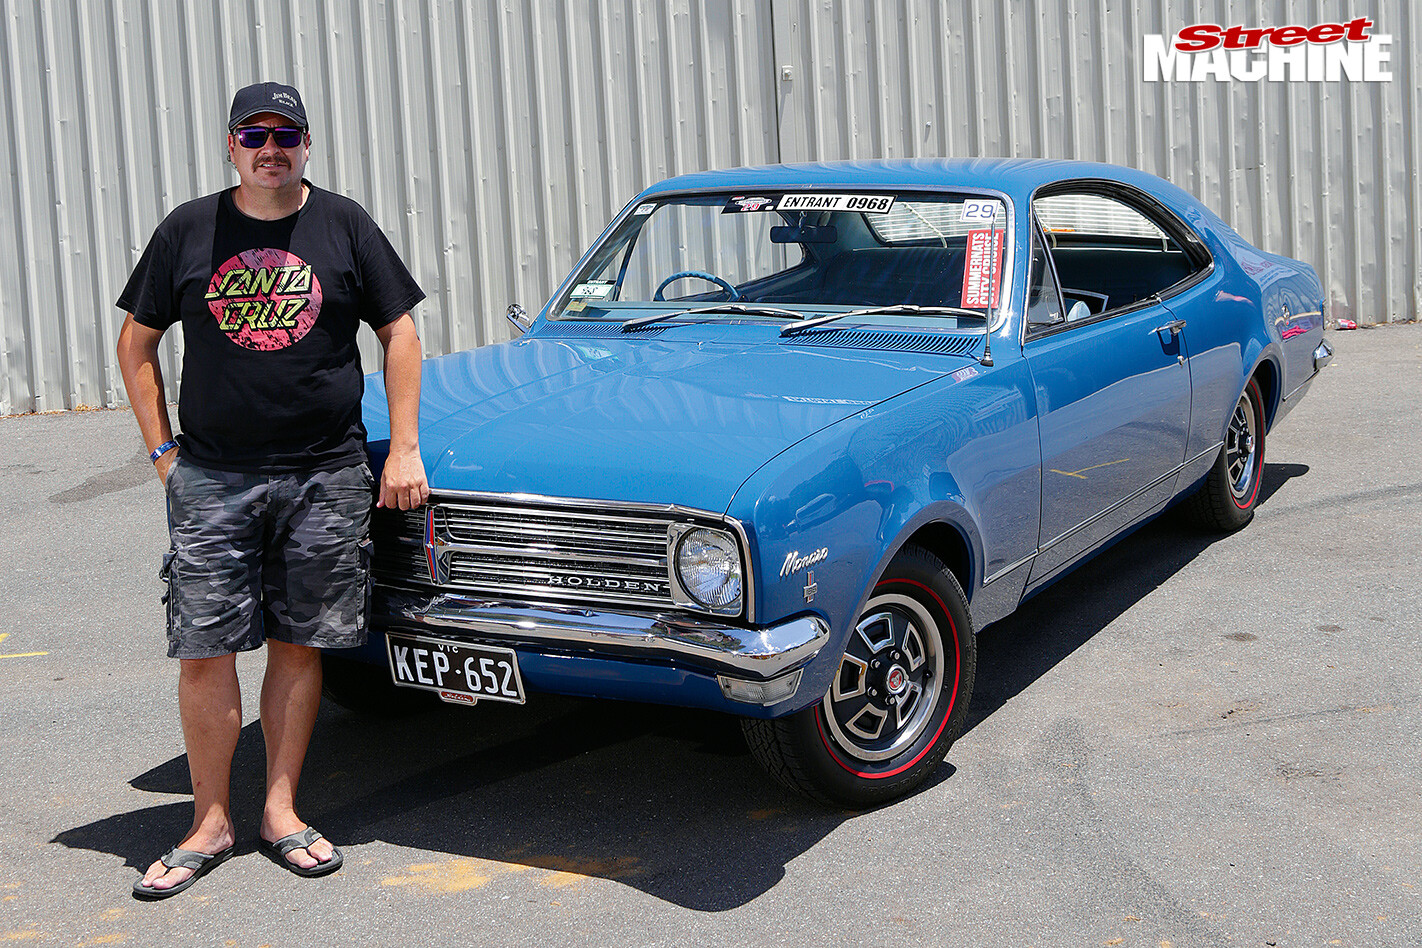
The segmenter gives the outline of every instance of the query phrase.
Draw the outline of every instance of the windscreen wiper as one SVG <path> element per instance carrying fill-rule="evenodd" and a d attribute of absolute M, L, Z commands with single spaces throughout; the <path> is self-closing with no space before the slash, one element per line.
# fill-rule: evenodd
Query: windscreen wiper
<path fill-rule="evenodd" d="M 729 313 L 771 316 L 801 320 L 803 313 L 782 308 L 736 303 L 722 303 L 716 305 L 675 311 L 630 319 L 621 324 L 622 331 L 628 331 L 669 319 L 690 315 L 717 313 Z"/>
<path fill-rule="evenodd" d="M 845 318 L 878 315 L 942 315 L 965 316 L 987 321 L 986 313 L 964 308 L 945 306 L 922 306 L 914 304 L 896 304 L 865 308 L 815 317 L 787 324 L 780 329 L 780 336 L 788 336 Z"/>

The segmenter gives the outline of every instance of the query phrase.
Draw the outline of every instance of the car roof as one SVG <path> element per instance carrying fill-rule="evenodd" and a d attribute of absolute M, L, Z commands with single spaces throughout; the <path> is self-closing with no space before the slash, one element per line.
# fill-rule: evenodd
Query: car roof
<path fill-rule="evenodd" d="M 665 179 L 643 191 L 643 198 L 676 191 L 719 189 L 769 191 L 796 188 L 844 187 L 921 189 L 986 188 L 1001 191 L 1016 199 L 1024 199 L 1044 184 L 1071 179 L 1113 180 L 1132 185 L 1173 205 L 1198 203 L 1194 198 L 1155 175 L 1116 165 L 1092 162 L 1045 159 L 986 158 L 957 159 L 920 158 L 778 164 L 696 172 Z"/>

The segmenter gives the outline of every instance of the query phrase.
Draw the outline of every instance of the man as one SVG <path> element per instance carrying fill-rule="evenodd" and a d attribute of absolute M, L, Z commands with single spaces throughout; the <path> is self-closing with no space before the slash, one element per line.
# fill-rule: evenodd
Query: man
<path fill-rule="evenodd" d="M 167 494 L 172 550 L 165 559 L 169 655 L 180 659 L 179 706 L 194 792 L 195 816 L 189 833 L 133 886 L 140 898 L 164 898 L 183 890 L 234 852 L 235 834 L 229 806 L 229 773 L 242 722 L 235 652 L 268 646 L 260 709 L 267 756 L 267 788 L 258 846 L 299 876 L 322 875 L 340 868 L 341 852 L 297 816 L 293 799 L 321 697 L 320 647 L 352 647 L 365 641 L 368 606 L 369 516 L 373 479 L 365 459 L 360 407 L 363 379 L 355 338 L 361 321 L 373 327 L 385 351 L 385 386 L 391 414 L 391 448 L 380 477 L 378 505 L 411 509 L 429 496 L 417 435 L 421 349 L 409 310 L 425 296 L 380 230 L 360 206 L 303 179 L 311 141 L 304 105 L 294 87 L 262 82 L 240 90 L 233 99 L 226 146 L 240 184 L 176 208 L 158 227 L 116 305 L 128 313 L 118 343 L 118 360 L 131 404 Z M 185 345 L 179 407 L 182 435 L 173 439 L 158 356 L 161 336 L 180 321 Z"/>

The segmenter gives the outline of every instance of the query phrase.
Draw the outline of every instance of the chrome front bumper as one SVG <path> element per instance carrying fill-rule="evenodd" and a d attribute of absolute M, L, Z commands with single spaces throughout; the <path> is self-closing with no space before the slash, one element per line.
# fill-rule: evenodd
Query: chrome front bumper
<path fill-rule="evenodd" d="M 771 679 L 812 659 L 829 639 L 829 626 L 816 616 L 803 617 L 766 627 L 743 629 L 691 618 L 592 611 L 588 609 L 496 601 L 455 593 L 430 593 L 377 586 L 372 604 L 372 623 L 377 628 L 424 629 L 439 634 L 509 645 L 523 644 L 586 651 L 605 657 L 675 658 L 713 672 L 726 672 L 759 680 Z"/>

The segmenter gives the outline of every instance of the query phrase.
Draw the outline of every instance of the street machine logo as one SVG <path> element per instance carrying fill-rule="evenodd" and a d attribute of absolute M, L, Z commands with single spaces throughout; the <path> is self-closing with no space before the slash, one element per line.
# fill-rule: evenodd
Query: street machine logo
<path fill-rule="evenodd" d="M 1205 22 L 1185 27 L 1169 38 L 1158 34 L 1143 35 L 1143 80 L 1147 82 L 1260 81 L 1319 82 L 1355 81 L 1372 82 L 1390 81 L 1391 35 L 1370 33 L 1376 23 L 1367 17 L 1358 17 L 1345 21 L 1324 22 L 1311 26 L 1296 25 L 1265 27 L 1225 26 Z"/>
<path fill-rule="evenodd" d="M 293 345 L 307 333 L 319 315 L 322 302 L 322 289 L 309 264 L 288 251 L 272 248 L 243 251 L 224 262 L 212 276 L 205 298 L 219 327 L 231 341 L 245 348 L 260 351 L 273 351 Z"/>

